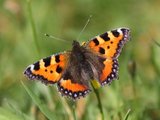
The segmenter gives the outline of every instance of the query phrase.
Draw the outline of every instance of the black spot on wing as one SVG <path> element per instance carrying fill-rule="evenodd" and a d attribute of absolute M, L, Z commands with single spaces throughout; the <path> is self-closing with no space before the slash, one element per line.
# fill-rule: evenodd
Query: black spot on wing
<path fill-rule="evenodd" d="M 101 38 L 105 40 L 103 41 L 109 41 L 111 39 L 108 37 L 108 33 L 107 32 L 105 33 L 100 35 Z"/>
<path fill-rule="evenodd" d="M 96 37 L 95 39 L 94 37 L 93 41 L 95 44 L 95 46 L 99 45 L 99 42 Z"/>
<path fill-rule="evenodd" d="M 58 65 L 56 69 L 56 71 L 57 73 L 61 73 L 62 72 L 62 68 Z"/>
<path fill-rule="evenodd" d="M 40 68 L 40 66 L 39 61 L 35 63 L 34 64 L 34 70 L 39 70 Z"/>
<path fill-rule="evenodd" d="M 51 57 L 48 57 L 43 59 L 44 65 L 46 67 L 48 67 L 50 65 Z"/>
<path fill-rule="evenodd" d="M 105 54 L 105 49 L 101 47 L 100 46 L 99 51 L 101 54 Z"/>
<path fill-rule="evenodd" d="M 114 36 L 115 37 L 119 37 L 120 33 L 116 30 L 112 30 L 114 31 L 111 31 Z"/>
<path fill-rule="evenodd" d="M 60 56 L 58 55 L 56 55 L 55 58 L 56 63 L 59 63 L 60 61 Z"/>

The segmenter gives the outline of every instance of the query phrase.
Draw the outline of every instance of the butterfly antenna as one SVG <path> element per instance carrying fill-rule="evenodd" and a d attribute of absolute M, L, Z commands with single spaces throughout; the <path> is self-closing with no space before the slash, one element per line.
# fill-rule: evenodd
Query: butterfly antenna
<path fill-rule="evenodd" d="M 59 38 L 48 34 L 47 33 L 43 34 L 47 37 L 57 40 L 63 41 L 66 42 L 71 42 L 64 39 Z"/>
<path fill-rule="evenodd" d="M 77 38 L 78 41 L 80 37 L 83 32 L 89 23 L 91 19 L 92 15 L 90 15 L 86 23 L 85 24 L 85 25 L 79 34 Z"/>

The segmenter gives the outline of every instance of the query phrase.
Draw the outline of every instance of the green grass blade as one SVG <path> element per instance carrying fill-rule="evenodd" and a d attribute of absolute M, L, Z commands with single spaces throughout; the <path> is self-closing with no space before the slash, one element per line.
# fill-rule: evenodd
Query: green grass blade
<path fill-rule="evenodd" d="M 0 120 L 23 120 L 25 119 L 21 117 L 16 114 L 5 108 L 0 107 Z"/>
<path fill-rule="evenodd" d="M 72 106 L 73 111 L 72 109 L 73 115 L 74 120 L 77 120 L 76 113 L 76 109 L 75 111 L 76 108 L 75 103 L 76 105 L 75 101 Z"/>
<path fill-rule="evenodd" d="M 31 4 L 31 0 L 27 0 L 27 4 L 29 15 L 29 19 L 31 24 L 33 35 L 35 45 L 39 56 L 40 56 L 40 48 L 38 42 L 36 30 L 35 23 L 33 17 Z"/>
<path fill-rule="evenodd" d="M 98 107 L 100 111 L 102 118 L 102 120 L 106 119 L 104 118 L 104 114 L 101 100 L 98 89 L 97 88 L 99 87 L 95 87 L 95 86 L 92 81 L 92 84 L 91 84 L 93 88 L 94 92 L 96 95 L 98 103 Z M 96 84 L 96 86 L 97 86 L 97 85 Z"/>
<path fill-rule="evenodd" d="M 35 92 L 32 92 L 22 81 L 22 84 L 25 89 L 34 102 L 38 107 L 43 114 L 50 120 L 57 120 L 55 114 L 54 116 L 53 112 L 51 112 L 45 104 L 33 93 Z"/>
<path fill-rule="evenodd" d="M 33 120 L 30 118 L 31 117 L 27 115 L 21 111 L 16 108 L 13 103 L 10 103 L 6 98 L 5 103 L 7 103 L 8 107 L 12 110 L 10 111 L 14 111 L 14 115 L 15 114 L 20 117 L 24 120 Z M 0 120 L 1 120 L 1 119 L 0 118 Z"/>
<path fill-rule="evenodd" d="M 128 109 L 128 110 L 124 118 L 124 120 L 128 120 L 129 114 L 130 116 L 131 109 Z"/>

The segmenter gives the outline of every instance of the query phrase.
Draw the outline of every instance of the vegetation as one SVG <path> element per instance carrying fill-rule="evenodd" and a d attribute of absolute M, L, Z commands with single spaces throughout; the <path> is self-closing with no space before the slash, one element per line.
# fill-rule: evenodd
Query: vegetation
<path fill-rule="evenodd" d="M 98 93 L 101 101 L 105 120 L 160 120 L 160 33 L 160 14 L 160 0 L 141 0 L 137 1 L 133 0 L 84 0 L 72 0 L 68 1 L 62 0 L 1 0 L 0 3 L 0 81 L 0 120 L 45 120 L 49 119 L 54 120 L 100 120 L 102 112 L 100 112 L 98 101 L 96 96 L 93 91 L 86 97 L 75 102 L 60 96 L 60 95 L 57 91 L 56 85 L 52 86 L 46 86 L 40 82 L 27 80 L 22 73 L 26 67 L 39 59 L 55 53 L 71 49 L 71 44 L 66 44 L 65 42 L 49 38 L 43 35 L 47 33 L 63 39 L 72 41 L 77 38 L 79 34 L 90 15 L 92 15 L 90 22 L 79 38 L 80 42 L 86 41 L 99 34 L 112 29 L 122 27 L 127 27 L 131 29 L 131 39 L 124 48 L 119 60 L 120 67 L 119 72 L 119 80 L 113 81 L 111 85 L 100 88 L 97 93 Z"/>

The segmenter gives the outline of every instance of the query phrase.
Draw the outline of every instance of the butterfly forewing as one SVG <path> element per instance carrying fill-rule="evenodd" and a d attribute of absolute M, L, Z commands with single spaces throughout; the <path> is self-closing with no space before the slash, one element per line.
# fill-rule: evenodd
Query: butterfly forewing
<path fill-rule="evenodd" d="M 37 62 L 27 67 L 27 68 L 24 73 L 29 79 L 35 79 L 40 80 L 45 83 L 47 84 L 48 83 L 55 83 L 60 80 L 61 77 L 67 65 L 68 53 L 62 53 L 54 55 L 53 55 L 40 60 Z"/>
<path fill-rule="evenodd" d="M 120 28 L 118 29 L 114 29 L 116 30 L 109 31 L 97 36 L 89 41 L 86 45 L 90 49 L 96 53 L 101 55 L 107 58 L 117 58 L 120 54 L 122 48 L 124 44 L 128 41 L 129 35 L 129 29 L 125 28 Z"/>

